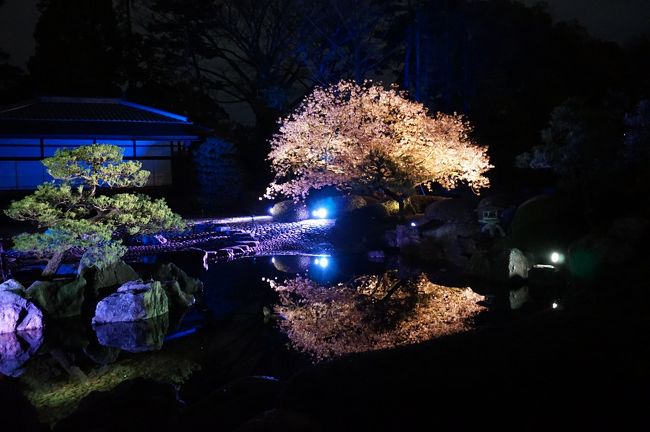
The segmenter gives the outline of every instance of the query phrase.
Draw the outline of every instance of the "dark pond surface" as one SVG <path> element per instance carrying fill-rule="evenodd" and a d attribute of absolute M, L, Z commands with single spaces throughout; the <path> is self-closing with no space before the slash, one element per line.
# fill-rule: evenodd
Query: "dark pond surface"
<path fill-rule="evenodd" d="M 42 421 L 52 423 L 70 414 L 82 398 L 96 390 L 108 390 L 120 382 L 139 377 L 179 384 L 181 398 L 189 403 L 235 378 L 250 375 L 260 375 L 286 378 L 311 362 L 308 357 L 289 348 L 287 338 L 264 313 L 265 308 L 271 309 L 278 298 L 268 284 L 269 279 L 281 281 L 299 273 L 323 284 L 341 282 L 362 274 L 381 273 L 388 265 L 383 262 L 373 262 L 366 257 L 323 254 L 260 256 L 208 263 L 207 270 L 199 255 L 188 253 L 170 253 L 155 257 L 149 256 L 132 266 L 143 276 L 158 262 L 174 262 L 192 276 L 198 277 L 204 282 L 204 294 L 194 307 L 186 311 L 139 323 L 122 323 L 92 328 L 89 319 L 74 319 L 48 323 L 44 332 L 0 336 L 0 375 L 0 379 L 15 380 L 27 398 L 38 410 Z"/>

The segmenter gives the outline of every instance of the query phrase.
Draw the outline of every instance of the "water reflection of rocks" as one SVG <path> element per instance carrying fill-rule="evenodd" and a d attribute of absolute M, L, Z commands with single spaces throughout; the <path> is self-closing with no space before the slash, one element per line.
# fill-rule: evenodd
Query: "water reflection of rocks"
<path fill-rule="evenodd" d="M 486 309 L 481 303 L 486 299 L 467 288 L 463 289 L 446 287 L 432 283 L 424 274 L 408 278 L 400 278 L 398 271 L 390 271 L 380 275 L 369 275 L 356 278 L 348 282 L 325 286 L 299 275 L 280 284 L 269 280 L 270 285 L 279 295 L 280 300 L 274 311 L 279 317 L 278 325 L 288 336 L 296 349 L 310 354 L 317 360 L 351 353 L 390 348 L 403 345 L 421 342 L 434 338 L 467 330 L 472 327 L 472 318 Z"/>
<path fill-rule="evenodd" d="M 168 313 L 160 316 L 146 320 L 131 322 L 118 322 L 93 325 L 99 344 L 103 346 L 117 348 L 124 351 L 131 352 L 141 352 L 157 350 L 161 349 L 169 324 Z"/>
<path fill-rule="evenodd" d="M 34 330 L 11 333 L 0 334 L 0 374 L 7 376 L 17 377 L 23 374 L 23 366 L 39 349 L 43 341 L 43 336 L 42 329 L 36 329 Z"/>

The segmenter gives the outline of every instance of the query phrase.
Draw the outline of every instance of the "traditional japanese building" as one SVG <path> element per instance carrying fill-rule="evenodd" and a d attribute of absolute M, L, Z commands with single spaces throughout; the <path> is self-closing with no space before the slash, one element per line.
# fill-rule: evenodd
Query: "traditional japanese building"
<path fill-rule="evenodd" d="M 149 186 L 170 185 L 176 175 L 182 175 L 179 161 L 185 160 L 190 144 L 204 139 L 211 130 L 194 124 L 185 117 L 153 108 L 117 99 L 47 97 L 0 108 L 0 190 L 31 189 L 50 178 L 40 160 L 53 154 L 59 148 L 69 148 L 97 143 L 118 145 L 124 150 L 125 159 L 141 161 L 144 169 L 151 171 Z"/>

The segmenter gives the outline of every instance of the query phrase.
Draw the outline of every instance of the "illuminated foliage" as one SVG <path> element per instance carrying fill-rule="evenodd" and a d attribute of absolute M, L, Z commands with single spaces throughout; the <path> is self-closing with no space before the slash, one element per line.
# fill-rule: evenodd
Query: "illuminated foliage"
<path fill-rule="evenodd" d="M 34 193 L 10 205 L 5 214 L 13 219 L 32 222 L 44 232 L 24 233 L 14 237 L 14 249 L 52 256 L 43 274 L 52 274 L 56 271 L 66 252 L 73 248 L 85 253 L 82 259 L 82 264 L 103 266 L 118 260 L 127 250 L 121 245 L 120 238 L 126 235 L 146 234 L 164 230 L 183 228 L 184 224 L 180 216 L 172 212 L 163 199 L 153 200 L 142 194 L 121 193 L 113 195 L 97 195 L 98 187 L 139 187 L 146 183 L 149 172 L 141 169 L 141 163 L 136 161 L 122 161 L 122 150 L 116 146 L 98 144 L 79 148 L 57 150 L 54 156 L 43 161 L 51 176 L 59 181 L 40 185 Z"/>
<path fill-rule="evenodd" d="M 289 117 L 281 120 L 280 131 L 271 139 L 271 151 L 268 157 L 275 173 L 275 179 L 267 189 L 266 196 L 284 195 L 297 200 L 305 197 L 311 189 L 333 186 L 341 190 L 352 190 L 397 198 L 417 185 L 429 185 L 436 181 L 448 189 L 463 181 L 476 190 L 490 185 L 484 173 L 491 168 L 485 148 L 474 145 L 470 138 L 471 127 L 461 116 L 441 114 L 430 116 L 422 104 L 410 101 L 395 88 L 385 89 L 377 84 L 366 82 L 362 85 L 347 81 L 343 81 L 326 88 L 317 87 Z"/>
<path fill-rule="evenodd" d="M 279 284 L 270 279 L 270 286 L 279 293 L 280 301 L 274 310 L 280 317 L 279 326 L 289 337 L 292 345 L 298 350 L 308 353 L 318 360 L 351 353 L 383 349 L 421 342 L 434 338 L 471 329 L 472 317 L 486 309 L 478 303 L 485 298 L 468 289 L 449 288 L 432 283 L 423 275 L 411 280 L 400 280 L 394 271 L 380 276 L 375 275 L 360 277 L 347 284 L 340 284 L 332 286 L 322 286 L 306 278 L 298 277 Z"/>

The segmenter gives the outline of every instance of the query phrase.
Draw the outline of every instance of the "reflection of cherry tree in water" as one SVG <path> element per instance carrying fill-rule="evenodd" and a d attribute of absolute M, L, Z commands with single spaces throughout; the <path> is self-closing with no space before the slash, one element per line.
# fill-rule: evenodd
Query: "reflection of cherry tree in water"
<path fill-rule="evenodd" d="M 280 317 L 279 326 L 288 336 L 294 348 L 308 353 L 318 360 L 345 354 L 390 348 L 403 345 L 421 342 L 434 338 L 471 329 L 473 316 L 486 309 L 478 303 L 485 299 L 468 288 L 463 289 L 446 287 L 432 283 L 423 275 L 408 279 L 399 279 L 396 272 L 388 272 L 382 275 L 362 276 L 346 284 L 324 286 L 300 276 L 280 284 L 273 281 L 268 281 L 280 298 L 275 310 Z"/>

